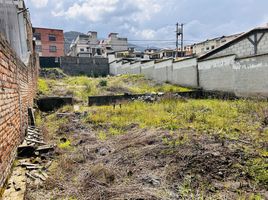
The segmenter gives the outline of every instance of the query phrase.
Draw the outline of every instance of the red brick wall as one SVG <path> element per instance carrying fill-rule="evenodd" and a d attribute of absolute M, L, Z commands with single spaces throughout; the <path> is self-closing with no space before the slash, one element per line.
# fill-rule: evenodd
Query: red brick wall
<path fill-rule="evenodd" d="M 16 148 L 22 141 L 25 135 L 28 124 L 28 108 L 33 106 L 33 99 L 36 93 L 37 75 L 38 72 L 36 59 L 32 56 L 30 57 L 29 64 L 26 66 L 17 56 L 5 39 L 0 34 L 0 187 L 2 186 L 8 175 L 16 154 Z"/>
<path fill-rule="evenodd" d="M 40 33 L 41 35 L 41 39 L 42 51 L 40 56 L 45 57 L 59 57 L 64 56 L 64 35 L 63 30 L 50 29 L 42 28 L 33 28 L 33 32 L 36 33 Z M 52 34 L 56 36 L 56 41 L 49 41 L 49 34 Z M 56 46 L 57 50 L 56 52 L 50 52 L 49 50 L 49 46 Z"/>

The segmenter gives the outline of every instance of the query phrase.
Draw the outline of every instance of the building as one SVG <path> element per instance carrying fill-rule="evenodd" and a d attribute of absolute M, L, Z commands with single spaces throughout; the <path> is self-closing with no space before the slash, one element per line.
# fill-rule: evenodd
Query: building
<path fill-rule="evenodd" d="M 161 59 L 160 58 L 159 50 L 156 48 L 147 48 L 149 49 L 145 49 L 144 52 L 144 59 L 151 60 Z"/>
<path fill-rule="evenodd" d="M 266 26 L 264 27 L 260 27 L 253 29 L 248 32 L 241 34 L 234 39 L 217 48 L 216 48 L 212 51 L 208 52 L 205 54 L 199 57 L 200 60 L 207 59 L 218 58 L 224 56 L 236 55 L 237 58 L 249 57 L 254 56 L 266 54 L 268 53 L 268 27 Z"/>
<path fill-rule="evenodd" d="M 35 50 L 39 55 L 41 57 L 59 57 L 64 56 L 64 35 L 63 30 L 46 28 L 42 28 L 34 27 L 33 30 L 33 36 L 36 44 L 35 49 Z"/>
<path fill-rule="evenodd" d="M 108 39 L 104 40 L 103 39 L 100 43 L 102 47 L 103 53 L 105 55 L 109 54 L 107 53 L 122 51 L 127 51 L 128 49 L 128 39 L 126 38 L 122 38 L 118 37 L 118 33 L 110 33 L 108 37 Z"/>
<path fill-rule="evenodd" d="M 195 55 L 199 56 L 207 53 L 235 39 L 240 36 L 241 36 L 242 33 L 238 33 L 240 34 L 236 34 L 228 36 L 224 36 L 211 39 L 209 39 L 205 41 L 191 45 L 188 45 L 184 47 L 184 51 L 186 52 L 186 55 Z"/>
<path fill-rule="evenodd" d="M 184 52 L 179 51 L 181 50 L 177 51 L 174 49 L 163 49 L 157 54 L 159 54 L 159 58 L 161 59 L 174 58 L 178 57 L 182 57 L 184 56 Z"/>
<path fill-rule="evenodd" d="M 117 33 L 113 33 L 109 34 L 108 39 L 102 40 L 98 40 L 98 36 L 96 31 L 91 31 L 86 34 L 81 34 L 72 42 L 68 56 L 89 57 L 95 57 L 97 56 L 108 57 L 108 55 L 114 52 L 121 52 L 128 51 L 128 42 L 127 38 L 119 38 Z"/>
<path fill-rule="evenodd" d="M 70 52 L 69 50 L 68 56 L 88 57 L 92 57 L 101 56 L 102 54 L 100 43 L 97 37 L 97 32 L 93 31 L 91 31 L 86 34 L 82 34 L 78 35 L 76 39 L 72 43 L 70 47 Z"/>
<path fill-rule="evenodd" d="M 268 27 L 260 27 L 252 30 L 217 48 L 199 57 L 198 67 L 199 71 L 199 83 L 202 88 L 206 90 L 217 91 L 222 91 L 234 93 L 239 96 L 247 96 L 268 97 L 268 83 L 267 79 L 268 71 Z"/>

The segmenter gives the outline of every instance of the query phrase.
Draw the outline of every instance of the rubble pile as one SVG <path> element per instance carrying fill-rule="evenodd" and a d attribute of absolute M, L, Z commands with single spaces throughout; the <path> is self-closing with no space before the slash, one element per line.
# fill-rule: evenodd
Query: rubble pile
<path fill-rule="evenodd" d="M 39 185 L 43 183 L 48 177 L 47 172 L 52 163 L 54 148 L 56 146 L 47 144 L 44 142 L 44 138 L 39 129 L 32 127 L 28 127 L 27 134 L 22 144 L 18 148 L 17 156 L 17 160 L 15 163 L 12 174 L 7 183 L 5 189 L 3 196 L 3 199 L 8 200 L 21 200 L 25 199 L 25 193 L 28 183 L 32 183 L 35 185 Z"/>
<path fill-rule="evenodd" d="M 40 132 L 40 130 L 34 127 L 29 127 L 24 141 L 23 144 L 18 147 L 18 152 L 19 166 L 20 166 L 26 169 L 26 175 L 30 180 L 36 182 L 34 183 L 39 183 L 46 180 L 48 177 L 47 173 L 46 173 L 48 168 L 49 168 L 52 163 L 52 157 L 55 146 L 54 145 L 46 144 L 44 141 L 43 135 Z"/>

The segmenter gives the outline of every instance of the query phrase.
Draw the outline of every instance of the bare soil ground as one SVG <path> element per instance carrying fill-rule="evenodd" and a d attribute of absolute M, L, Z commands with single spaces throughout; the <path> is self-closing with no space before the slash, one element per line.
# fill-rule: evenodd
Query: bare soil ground
<path fill-rule="evenodd" d="M 27 195 L 26 199 L 31 200 L 35 199 L 42 200 L 52 199 L 111 200 L 157 200 L 163 199 L 167 200 L 186 199 L 263 199 L 268 198 L 267 189 L 267 184 L 254 184 L 250 175 L 244 168 L 249 161 L 260 157 L 253 150 L 259 148 L 267 148 L 267 143 L 260 143 L 256 146 L 245 140 L 233 140 L 221 138 L 215 134 L 196 134 L 194 130 L 188 129 L 180 129 L 172 132 L 164 129 L 141 129 L 134 124 L 125 128 L 126 134 L 110 137 L 106 139 L 100 139 L 97 129 L 105 131 L 105 127 L 96 127 L 96 124 L 85 124 L 83 120 L 83 113 L 74 113 L 65 118 L 63 123 L 55 130 L 55 135 L 49 136 L 49 140 L 56 142 L 65 137 L 71 140 L 72 145 L 67 148 L 58 148 L 55 154 L 55 160 L 50 169 L 49 179 L 41 185 L 30 184 L 27 188 Z M 44 126 L 42 131 L 46 132 L 48 128 Z"/>

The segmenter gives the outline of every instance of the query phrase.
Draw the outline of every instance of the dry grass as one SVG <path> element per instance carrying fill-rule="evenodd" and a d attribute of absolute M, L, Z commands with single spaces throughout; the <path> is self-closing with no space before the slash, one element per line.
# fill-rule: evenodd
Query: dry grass
<path fill-rule="evenodd" d="M 124 75 L 116 77 L 96 78 L 91 78 L 83 76 L 77 77 L 68 77 L 58 80 L 52 79 L 48 79 L 40 78 L 38 82 L 39 94 L 44 95 L 72 95 L 78 99 L 85 101 L 87 101 L 88 96 L 101 95 L 122 94 L 127 93 L 139 93 L 162 92 L 172 92 L 187 91 L 188 89 L 173 85 L 165 83 L 161 84 L 155 82 L 151 80 L 145 79 L 145 77 L 140 75 Z"/>
<path fill-rule="evenodd" d="M 75 114 L 72 107 L 64 107 L 58 111 L 72 113 L 69 117 L 57 118 L 56 114 L 52 114 L 39 119 L 40 125 L 45 124 L 50 140 L 57 143 L 59 147 L 55 156 L 55 161 L 49 172 L 50 177 L 42 188 L 29 187 L 27 198 L 44 200 L 49 199 L 114 200 L 125 199 L 142 200 L 163 199 L 167 200 L 188 199 L 223 199 L 258 200 L 267 198 L 268 182 L 267 164 L 268 124 L 268 103 L 263 101 L 239 100 L 235 101 L 207 100 L 165 99 L 159 102 L 149 103 L 136 101 L 124 104 L 121 109 L 108 106 L 90 108 L 81 106 L 80 113 Z M 56 83 L 61 86 L 67 84 L 69 89 L 74 90 L 77 84 L 76 92 L 83 92 L 86 88 L 89 94 L 96 94 L 106 92 L 120 93 L 126 91 L 140 92 L 148 89 L 147 85 L 157 91 L 158 85 L 139 76 L 122 76 L 106 78 L 107 86 L 103 83 L 99 85 L 101 79 L 93 79 L 89 86 L 84 85 L 89 79 L 85 77 L 81 79 L 71 78 Z M 60 138 L 65 138 L 69 141 L 68 148 L 61 148 Z M 168 86 L 161 85 L 162 90 L 173 90 L 163 88 Z"/>

